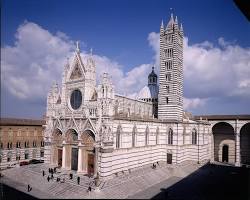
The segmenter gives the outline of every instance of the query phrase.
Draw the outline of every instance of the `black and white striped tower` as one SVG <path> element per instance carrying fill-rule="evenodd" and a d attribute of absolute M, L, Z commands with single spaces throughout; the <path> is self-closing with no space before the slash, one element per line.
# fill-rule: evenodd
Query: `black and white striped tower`
<path fill-rule="evenodd" d="M 181 121 L 183 116 L 183 29 L 182 24 L 179 28 L 177 16 L 174 21 L 173 14 L 171 14 L 170 20 L 165 28 L 163 22 L 161 23 L 160 32 L 160 67 L 159 84 L 158 107 L 158 118 L 164 120 L 176 120 Z"/>

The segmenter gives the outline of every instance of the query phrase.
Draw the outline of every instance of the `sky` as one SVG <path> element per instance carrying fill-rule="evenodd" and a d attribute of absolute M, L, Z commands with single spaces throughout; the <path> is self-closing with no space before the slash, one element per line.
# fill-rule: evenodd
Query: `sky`
<path fill-rule="evenodd" d="M 89 55 L 92 47 L 97 70 L 98 81 L 102 72 L 107 72 L 111 75 L 116 92 L 134 98 L 147 83 L 147 78 L 152 66 L 156 65 L 156 72 L 159 72 L 159 32 L 161 21 L 166 25 L 169 20 L 171 12 L 178 17 L 178 22 L 183 24 L 184 33 L 184 109 L 195 115 L 222 114 L 250 114 L 250 23 L 231 0 L 189 1 L 145 0 L 27 0 L 1 0 L 1 117 L 36 118 L 42 118 L 46 111 L 46 102 L 47 94 L 54 80 L 60 84 L 64 66 L 68 58 L 72 59 L 76 41 L 79 41 L 83 60 Z"/>

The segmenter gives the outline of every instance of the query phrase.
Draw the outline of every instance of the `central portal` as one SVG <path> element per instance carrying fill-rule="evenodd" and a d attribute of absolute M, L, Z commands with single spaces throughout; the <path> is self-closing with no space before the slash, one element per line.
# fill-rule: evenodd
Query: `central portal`
<path fill-rule="evenodd" d="M 71 159 L 72 157 L 71 162 L 71 169 L 73 170 L 77 170 L 78 164 L 78 148 L 76 148 L 72 147 L 72 150 Z"/>

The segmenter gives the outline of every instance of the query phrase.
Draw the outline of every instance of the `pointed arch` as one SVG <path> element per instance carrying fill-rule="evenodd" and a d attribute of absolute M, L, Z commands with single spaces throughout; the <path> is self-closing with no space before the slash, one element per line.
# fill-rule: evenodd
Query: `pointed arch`
<path fill-rule="evenodd" d="M 121 138 L 122 128 L 120 124 L 119 124 L 117 128 L 116 137 L 116 147 L 117 149 L 121 148 Z"/>
<path fill-rule="evenodd" d="M 173 129 L 171 128 L 169 128 L 168 133 L 168 143 L 169 145 L 173 145 Z"/>
<path fill-rule="evenodd" d="M 135 147 L 136 145 L 136 137 L 137 129 L 135 124 L 132 131 L 132 147 Z"/>
<path fill-rule="evenodd" d="M 192 144 L 195 145 L 197 144 L 197 132 L 195 128 L 193 128 L 192 131 Z"/>
<path fill-rule="evenodd" d="M 67 130 L 65 134 L 65 139 L 67 143 L 77 142 L 78 138 L 78 134 L 76 130 L 72 128 L 71 128 Z"/>

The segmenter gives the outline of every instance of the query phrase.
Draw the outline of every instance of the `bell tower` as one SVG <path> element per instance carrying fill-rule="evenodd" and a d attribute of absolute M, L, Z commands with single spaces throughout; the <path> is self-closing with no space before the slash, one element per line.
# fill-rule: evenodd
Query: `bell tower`
<path fill-rule="evenodd" d="M 158 107 L 158 118 L 164 120 L 176 120 L 180 121 L 183 117 L 183 28 L 181 24 L 179 28 L 177 17 L 177 15 L 174 21 L 173 14 L 171 14 L 170 20 L 165 28 L 163 22 L 161 23 L 160 32 L 160 67 L 159 84 Z"/>

